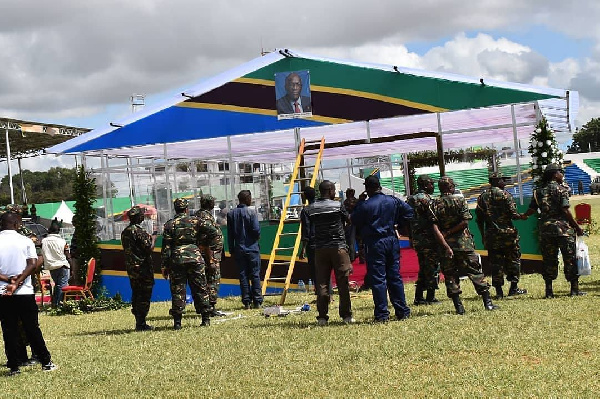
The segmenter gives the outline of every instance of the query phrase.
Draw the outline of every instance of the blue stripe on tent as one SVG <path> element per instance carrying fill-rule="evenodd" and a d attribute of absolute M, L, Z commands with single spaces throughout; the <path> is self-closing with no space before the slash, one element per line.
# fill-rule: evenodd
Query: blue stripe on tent
<path fill-rule="evenodd" d="M 234 135 L 290 129 L 297 127 L 308 127 L 325 125 L 327 123 L 304 119 L 277 120 L 276 116 L 263 115 L 220 110 L 202 109 L 174 106 L 113 131 L 75 147 L 67 151 L 69 153 L 135 146 L 177 142 L 199 139 L 213 138 Z"/>

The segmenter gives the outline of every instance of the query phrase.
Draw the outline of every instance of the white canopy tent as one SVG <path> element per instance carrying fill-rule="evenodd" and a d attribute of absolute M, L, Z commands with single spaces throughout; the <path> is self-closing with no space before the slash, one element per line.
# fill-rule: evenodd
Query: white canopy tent
<path fill-rule="evenodd" d="M 74 215 L 73 213 L 64 201 L 62 201 L 56 213 L 54 214 L 53 219 L 57 219 L 58 221 L 62 221 L 63 223 L 72 224 L 72 220 Z"/>

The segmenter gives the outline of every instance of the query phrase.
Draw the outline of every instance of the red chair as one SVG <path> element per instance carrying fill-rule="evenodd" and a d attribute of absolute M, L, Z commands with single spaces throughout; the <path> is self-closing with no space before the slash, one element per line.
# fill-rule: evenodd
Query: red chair
<path fill-rule="evenodd" d="M 581 203 L 577 205 L 576 205 L 574 209 L 575 209 L 575 220 L 576 220 L 578 224 L 590 224 L 591 222 L 591 205 L 587 203 Z"/>
<path fill-rule="evenodd" d="M 93 281 L 95 269 L 95 258 L 91 258 L 88 263 L 87 273 L 87 277 L 85 282 L 83 286 L 66 286 L 62 288 L 63 294 L 63 299 L 65 302 L 69 296 L 75 299 L 79 297 L 94 299 L 91 289 Z"/>

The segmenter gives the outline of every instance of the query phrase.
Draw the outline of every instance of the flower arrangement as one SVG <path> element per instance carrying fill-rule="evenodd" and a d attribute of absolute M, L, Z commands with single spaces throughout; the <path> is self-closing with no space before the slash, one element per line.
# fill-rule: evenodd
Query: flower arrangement
<path fill-rule="evenodd" d="M 548 124 L 544 117 L 537 125 L 531 135 L 529 149 L 528 149 L 531 156 L 531 160 L 530 164 L 532 169 L 532 178 L 533 176 L 535 186 L 538 187 L 541 183 L 541 178 L 547 166 L 552 163 L 557 163 L 562 164 L 563 160 L 563 153 L 558 147 L 554 132 Z"/>

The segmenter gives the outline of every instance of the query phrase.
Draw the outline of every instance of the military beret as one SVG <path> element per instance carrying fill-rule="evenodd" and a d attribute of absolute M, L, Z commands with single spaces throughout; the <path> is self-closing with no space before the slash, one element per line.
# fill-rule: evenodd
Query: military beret
<path fill-rule="evenodd" d="M 144 212 L 144 210 L 140 207 L 136 205 L 127 211 L 127 214 L 130 218 L 134 216 L 143 214 Z"/>
<path fill-rule="evenodd" d="M 174 200 L 174 207 L 178 209 L 183 209 L 188 207 L 188 200 L 184 198 L 178 198 Z"/>
<path fill-rule="evenodd" d="M 364 186 L 368 188 L 370 187 L 372 188 L 376 188 L 380 187 L 380 182 L 378 177 L 372 175 L 365 178 Z"/>
<path fill-rule="evenodd" d="M 420 186 L 422 186 L 429 182 L 433 183 L 433 179 L 428 175 L 424 174 L 425 175 L 420 175 L 417 179 L 417 184 Z"/>
<path fill-rule="evenodd" d="M 545 170 L 546 171 L 562 171 L 563 169 L 562 165 L 561 165 L 557 163 L 552 163 L 548 165 L 547 166 Z"/>

